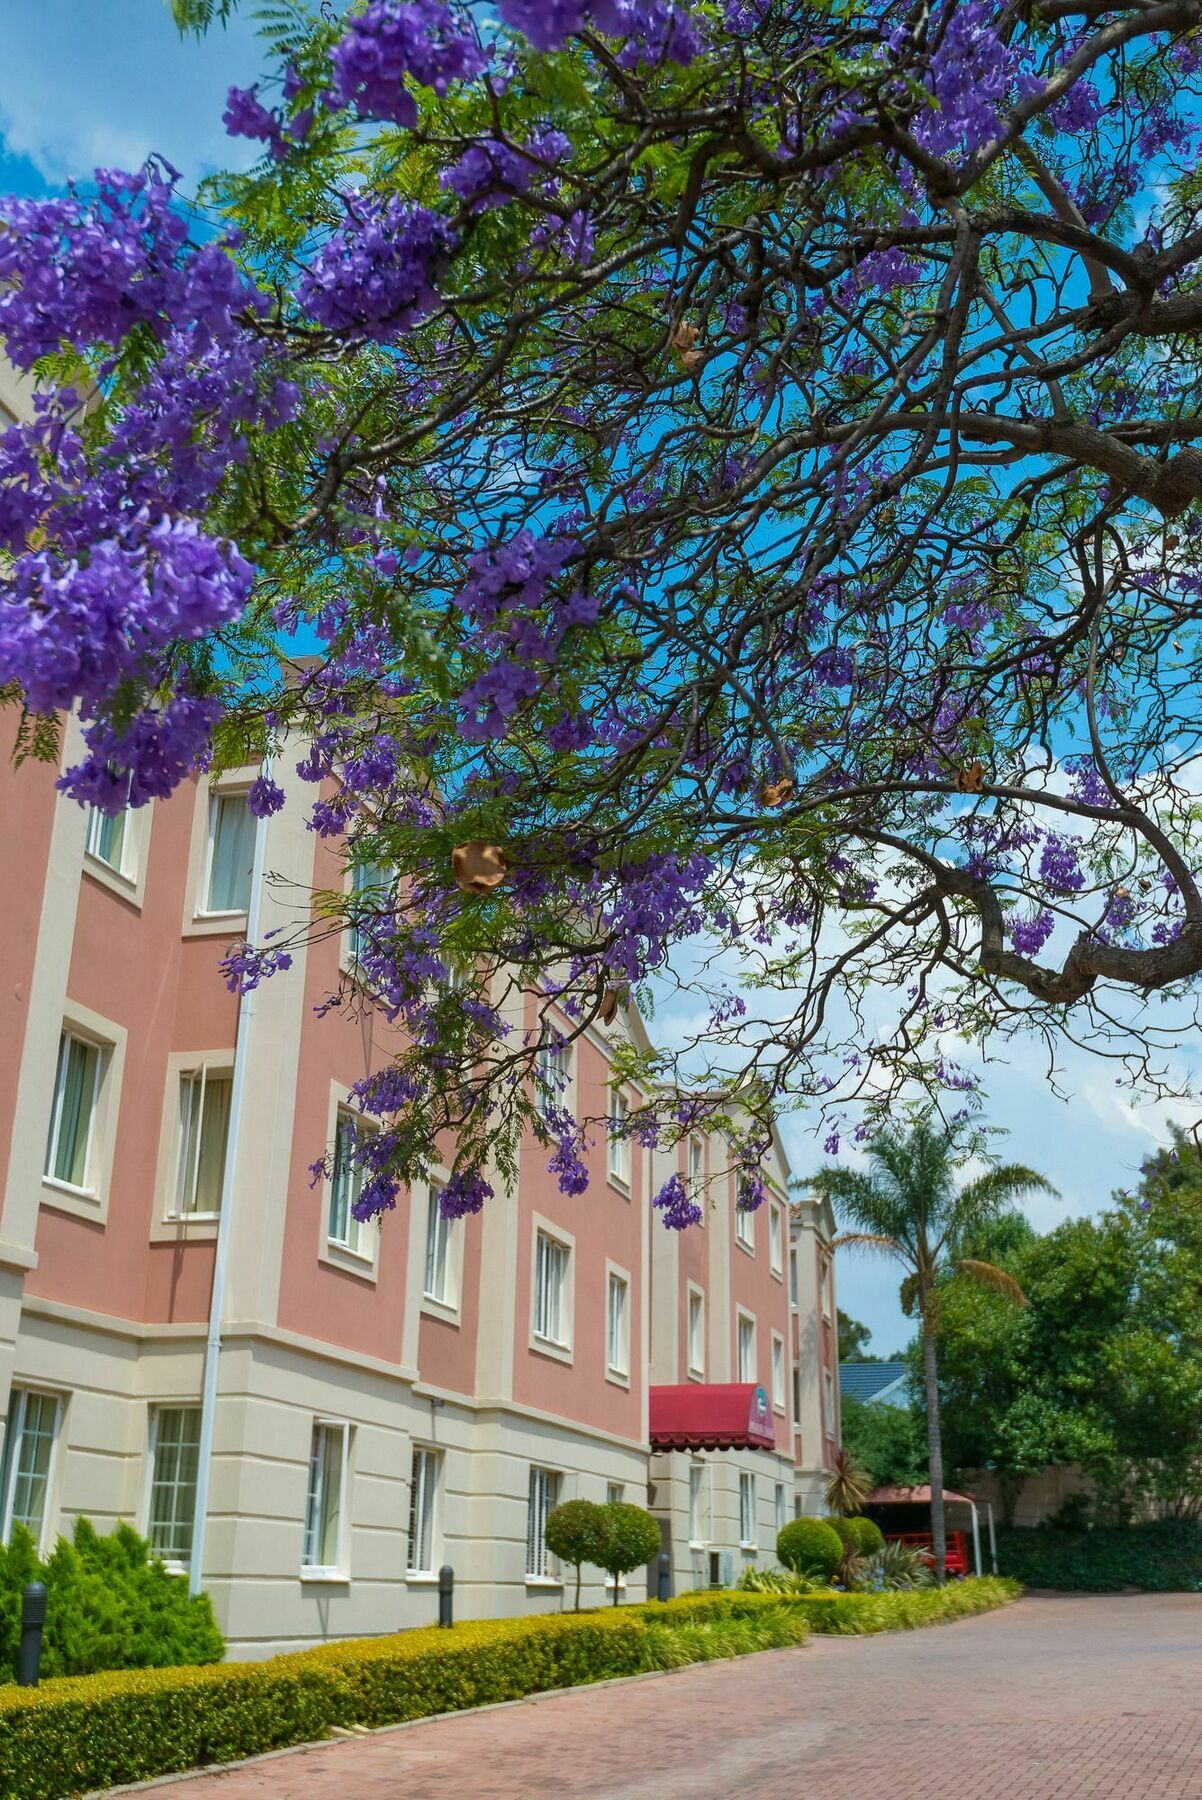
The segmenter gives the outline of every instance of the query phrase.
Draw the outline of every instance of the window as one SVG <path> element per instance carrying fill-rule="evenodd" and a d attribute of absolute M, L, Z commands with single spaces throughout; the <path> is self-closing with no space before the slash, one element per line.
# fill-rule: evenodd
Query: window
<path fill-rule="evenodd" d="M 219 794 L 212 797 L 210 805 L 209 846 L 204 910 L 211 913 L 245 913 L 249 908 L 255 841 L 255 821 L 251 814 L 244 794 Z"/>
<path fill-rule="evenodd" d="M 533 1466 L 530 1471 L 527 1534 L 527 1578 L 531 1580 L 556 1580 L 558 1575 L 558 1565 L 547 1549 L 545 1535 L 547 1517 L 559 1502 L 560 1474 Z"/>
<path fill-rule="evenodd" d="M 832 1299 L 833 1285 L 833 1264 L 830 1258 L 824 1258 L 821 1267 L 822 1311 L 824 1319 L 828 1321 L 833 1317 Z"/>
<path fill-rule="evenodd" d="M 346 1424 L 318 1422 L 313 1429 L 305 1519 L 303 1553 L 303 1568 L 326 1573 L 340 1573 L 342 1564 L 343 1510 L 347 1464 L 348 1430 Z"/>
<path fill-rule="evenodd" d="M 614 1091 L 610 1096 L 608 1159 L 608 1171 L 610 1178 L 625 1186 L 629 1186 L 631 1171 L 631 1145 L 629 1137 L 625 1135 L 629 1113 L 628 1103 L 621 1093 Z"/>
<path fill-rule="evenodd" d="M 703 1545 L 709 1541 L 709 1509 L 708 1470 L 703 1464 L 692 1463 L 689 1470 L 689 1537 L 692 1544 Z"/>
<path fill-rule="evenodd" d="M 106 814 L 93 805 L 89 810 L 85 843 L 85 848 L 88 855 L 103 863 L 119 874 L 127 874 L 126 857 L 128 846 L 127 824 L 129 815 L 127 808 L 114 815 Z"/>
<path fill-rule="evenodd" d="M 799 1305 L 799 1290 L 798 1267 L 796 1250 L 791 1248 L 789 1257 L 790 1277 L 790 1295 L 791 1303 L 795 1306 Z"/>
<path fill-rule="evenodd" d="M 738 1379 L 740 1383 L 751 1383 L 757 1381 L 757 1364 L 754 1320 L 740 1314 L 737 1326 L 737 1357 Z"/>
<path fill-rule="evenodd" d="M 742 1203 L 746 1191 L 740 1184 L 735 1216 L 735 1233 L 737 1242 L 745 1248 L 754 1251 L 755 1234 L 754 1225 L 754 1213 L 746 1209 Z"/>
<path fill-rule="evenodd" d="M 151 1417 L 151 1479 L 147 1532 L 153 1551 L 167 1562 L 187 1566 L 191 1555 L 196 1494 L 201 1415 L 199 1407 L 157 1409 Z"/>
<path fill-rule="evenodd" d="M 219 1214 L 221 1205 L 232 1092 L 232 1075 L 222 1072 L 214 1073 L 206 1069 L 180 1074 L 179 1147 L 175 1195 L 175 1216 Z"/>
<path fill-rule="evenodd" d="M 695 1203 L 699 1204 L 702 1184 L 703 1152 L 701 1140 L 697 1138 L 690 1138 L 688 1143 L 687 1158 L 687 1181 L 689 1198 Z"/>
<path fill-rule="evenodd" d="M 740 1543 L 745 1546 L 754 1546 L 757 1542 L 756 1503 L 756 1480 L 754 1474 L 740 1471 L 739 1480 L 739 1517 Z"/>
<path fill-rule="evenodd" d="M 44 1174 L 48 1179 L 85 1192 L 94 1185 L 93 1142 L 104 1054 L 99 1046 L 65 1031 L 61 1034 Z"/>
<path fill-rule="evenodd" d="M 771 1371 L 772 1401 L 774 1408 L 784 1411 L 786 1401 L 785 1350 L 783 1339 L 774 1334 L 771 1346 Z"/>
<path fill-rule="evenodd" d="M 340 1108 L 338 1112 L 330 1190 L 328 1237 L 331 1242 L 357 1253 L 361 1250 L 362 1224 L 354 1215 L 353 1208 L 359 1197 L 362 1184 L 362 1169 L 355 1156 L 359 1135 L 357 1121 L 350 1112 Z"/>
<path fill-rule="evenodd" d="M 59 1425 L 60 1401 L 55 1395 L 13 1387 L 11 1391 L 4 1457 L 4 1540 L 8 1541 L 14 1524 L 25 1525 L 40 1548 L 46 1532 L 49 1491 Z"/>
<path fill-rule="evenodd" d="M 533 1329 L 536 1337 L 563 1346 L 568 1343 L 567 1286 L 569 1251 L 565 1245 L 539 1230 L 536 1239 Z"/>
<path fill-rule="evenodd" d="M 688 1297 L 688 1362 L 690 1373 L 705 1374 L 705 1342 L 704 1295 L 697 1291 L 690 1291 Z"/>
<path fill-rule="evenodd" d="M 391 870 L 374 862 L 358 861 L 351 866 L 351 893 L 353 902 L 363 915 L 352 917 L 348 935 L 348 955 L 351 963 L 357 963 L 370 937 L 390 899 L 394 878 Z"/>
<path fill-rule="evenodd" d="M 414 1447 L 411 1480 L 408 1555 L 408 1570 L 410 1574 L 434 1574 L 434 1534 L 435 1512 L 439 1483 L 439 1454 L 431 1449 Z"/>
<path fill-rule="evenodd" d="M 442 1188 L 431 1182 L 428 1203 L 424 1297 L 448 1306 L 454 1306 L 453 1276 L 451 1246 L 453 1221 L 443 1213 L 441 1202 Z"/>
<path fill-rule="evenodd" d="M 608 1277 L 607 1318 L 607 1365 L 610 1371 L 624 1375 L 629 1373 L 628 1316 L 628 1283 L 623 1277 L 611 1272 Z"/>
<path fill-rule="evenodd" d="M 830 1370 L 824 1370 L 823 1381 L 823 1401 L 824 1427 L 827 1438 L 833 1440 L 836 1435 L 835 1400 L 834 1378 Z"/>
<path fill-rule="evenodd" d="M 770 1203 L 769 1212 L 769 1228 L 770 1266 L 773 1273 L 780 1274 L 783 1270 L 783 1242 L 782 1215 L 780 1207 L 774 1203 Z"/>
<path fill-rule="evenodd" d="M 540 1111 L 545 1117 L 556 1111 L 562 1112 L 567 1109 L 568 1069 L 568 1046 L 560 1035 L 552 1028 L 545 1028 L 539 1042 L 536 1063 L 536 1080 L 537 1102 Z"/>
<path fill-rule="evenodd" d="M 792 1372 L 793 1400 L 793 1416 L 795 1428 L 800 1430 L 801 1407 L 801 1371 L 799 1366 L 795 1365 Z"/>
<path fill-rule="evenodd" d="M 787 1522 L 787 1496 L 785 1484 L 777 1482 L 774 1488 L 774 1527 L 778 1534 Z"/>
<path fill-rule="evenodd" d="M 624 1502 L 625 1485 L 621 1483 L 607 1482 L 606 1504 L 618 1504 Z"/>

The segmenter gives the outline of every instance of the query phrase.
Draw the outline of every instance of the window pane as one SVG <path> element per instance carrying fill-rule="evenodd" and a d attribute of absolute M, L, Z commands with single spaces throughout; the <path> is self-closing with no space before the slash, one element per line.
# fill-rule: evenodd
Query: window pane
<path fill-rule="evenodd" d="M 306 1566 L 333 1569 L 339 1566 L 342 1473 L 345 1432 L 340 1426 L 314 1426 L 307 1501 L 303 1559 Z"/>
<path fill-rule="evenodd" d="M 185 1564 L 190 1560 L 194 1518 L 201 1414 L 199 1408 L 165 1408 L 158 1411 L 155 1424 L 155 1442 L 148 1533 L 154 1551 L 166 1560 Z"/>
<path fill-rule="evenodd" d="M 408 1567 L 413 1573 L 433 1573 L 433 1521 L 439 1459 L 434 1451 L 414 1450 L 411 1485 Z"/>
<path fill-rule="evenodd" d="M 47 1173 L 55 1179 L 82 1189 L 88 1185 L 88 1159 L 100 1061 L 100 1049 L 95 1045 L 87 1043 L 65 1032 L 61 1039 L 47 1160 Z"/>
<path fill-rule="evenodd" d="M 358 1133 L 356 1122 L 350 1114 L 340 1111 L 338 1117 L 330 1195 L 330 1212 L 328 1234 L 330 1240 L 353 1250 L 360 1248 L 361 1222 L 354 1217 L 353 1208 L 359 1197 L 362 1181 L 362 1171 L 355 1157 Z"/>
<path fill-rule="evenodd" d="M 441 1205 L 441 1189 L 431 1184 L 427 1223 L 426 1262 L 424 1290 L 426 1296 L 445 1304 L 451 1304 L 450 1279 L 450 1234 L 452 1222 L 443 1215 Z"/>
<path fill-rule="evenodd" d="M 357 962 L 365 946 L 365 938 L 370 936 L 372 928 L 377 922 L 373 915 L 383 913 L 393 886 L 393 874 L 388 868 L 373 862 L 363 861 L 354 863 L 351 870 L 351 891 L 354 898 L 362 903 L 366 930 L 356 921 L 351 922 L 349 934 L 349 948 L 351 959 Z"/>
<path fill-rule="evenodd" d="M 527 1533 L 527 1575 L 536 1579 L 547 1578 L 555 1573 L 555 1562 L 546 1549 L 545 1532 L 547 1517 L 558 1502 L 559 1474 L 533 1467 L 530 1472 Z"/>
<path fill-rule="evenodd" d="M 205 1071 L 180 1076 L 180 1104 L 179 1163 L 177 1173 L 176 1206 L 179 1213 L 219 1213 L 221 1204 L 233 1082 L 230 1074 Z"/>
<path fill-rule="evenodd" d="M 246 912 L 249 906 L 254 851 L 255 825 L 244 795 L 217 796 L 212 803 L 210 865 L 207 910 L 217 912 Z"/>
<path fill-rule="evenodd" d="M 627 1367 L 626 1340 L 626 1307 L 627 1285 L 620 1277 L 611 1274 L 609 1279 L 608 1340 L 608 1365 L 613 1370 L 624 1373 Z"/>
<path fill-rule="evenodd" d="M 94 857 L 121 873 L 124 866 L 124 854 L 128 813 L 124 810 L 115 815 L 107 815 L 93 806 L 89 811 L 86 844 L 87 851 Z"/>
<path fill-rule="evenodd" d="M 14 1389 L 10 1405 L 10 1420 L 17 1436 L 15 1456 L 13 1460 L 11 1522 L 26 1525 L 36 1542 L 40 1542 L 44 1528 L 51 1457 L 57 1428 L 59 1402 L 55 1396 Z"/>

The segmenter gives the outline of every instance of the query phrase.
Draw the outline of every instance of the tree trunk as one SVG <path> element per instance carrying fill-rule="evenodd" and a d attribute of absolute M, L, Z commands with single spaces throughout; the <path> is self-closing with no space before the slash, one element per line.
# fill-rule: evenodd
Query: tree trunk
<path fill-rule="evenodd" d="M 580 1607 L 581 1581 L 582 1579 L 582 1564 L 577 1561 L 576 1566 L 575 1605 L 575 1611 L 579 1613 Z"/>
<path fill-rule="evenodd" d="M 946 1535 L 943 1490 L 943 1465 L 934 1328 L 924 1294 L 922 1310 L 923 1353 L 927 1418 L 931 1501 L 931 1515 L 936 1581 L 941 1585 L 945 1578 L 946 1552 Z"/>

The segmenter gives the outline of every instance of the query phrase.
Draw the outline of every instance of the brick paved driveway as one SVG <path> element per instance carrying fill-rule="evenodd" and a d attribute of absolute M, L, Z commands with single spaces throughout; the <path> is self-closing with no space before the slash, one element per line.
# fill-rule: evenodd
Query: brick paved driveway
<path fill-rule="evenodd" d="M 815 1639 L 807 1646 L 399 1729 L 186 1781 L 178 1800 L 358 1800 L 528 1800 L 534 1796 L 600 1796 L 607 1800 L 701 1800 L 745 1796 L 761 1800 L 1121 1800 L 1202 1800 L 1202 1596 L 1032 1597 L 995 1615 L 930 1629 L 860 1640 Z"/>

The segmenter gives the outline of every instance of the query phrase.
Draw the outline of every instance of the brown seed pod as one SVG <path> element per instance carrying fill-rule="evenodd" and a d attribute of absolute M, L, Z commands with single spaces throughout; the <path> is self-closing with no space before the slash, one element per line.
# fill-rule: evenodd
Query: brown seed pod
<path fill-rule="evenodd" d="M 979 760 L 973 760 L 968 766 L 957 773 L 955 784 L 956 790 L 961 793 L 977 794 L 983 792 L 985 781 L 985 768 Z"/>
<path fill-rule="evenodd" d="M 793 781 L 787 777 L 774 784 L 765 785 L 761 793 L 761 803 L 768 808 L 774 808 L 780 806 L 793 795 L 795 788 Z"/>
<path fill-rule="evenodd" d="M 616 1016 L 622 1000 L 622 992 L 616 987 L 608 987 L 605 991 L 600 1009 L 600 1017 L 603 1023 L 607 1026 L 611 1024 Z"/>
<path fill-rule="evenodd" d="M 462 891 L 479 895 L 486 894 L 497 887 L 504 881 L 508 871 L 508 863 L 504 852 L 499 846 L 476 840 L 456 847 L 451 854 L 452 872 L 457 885 Z"/>

